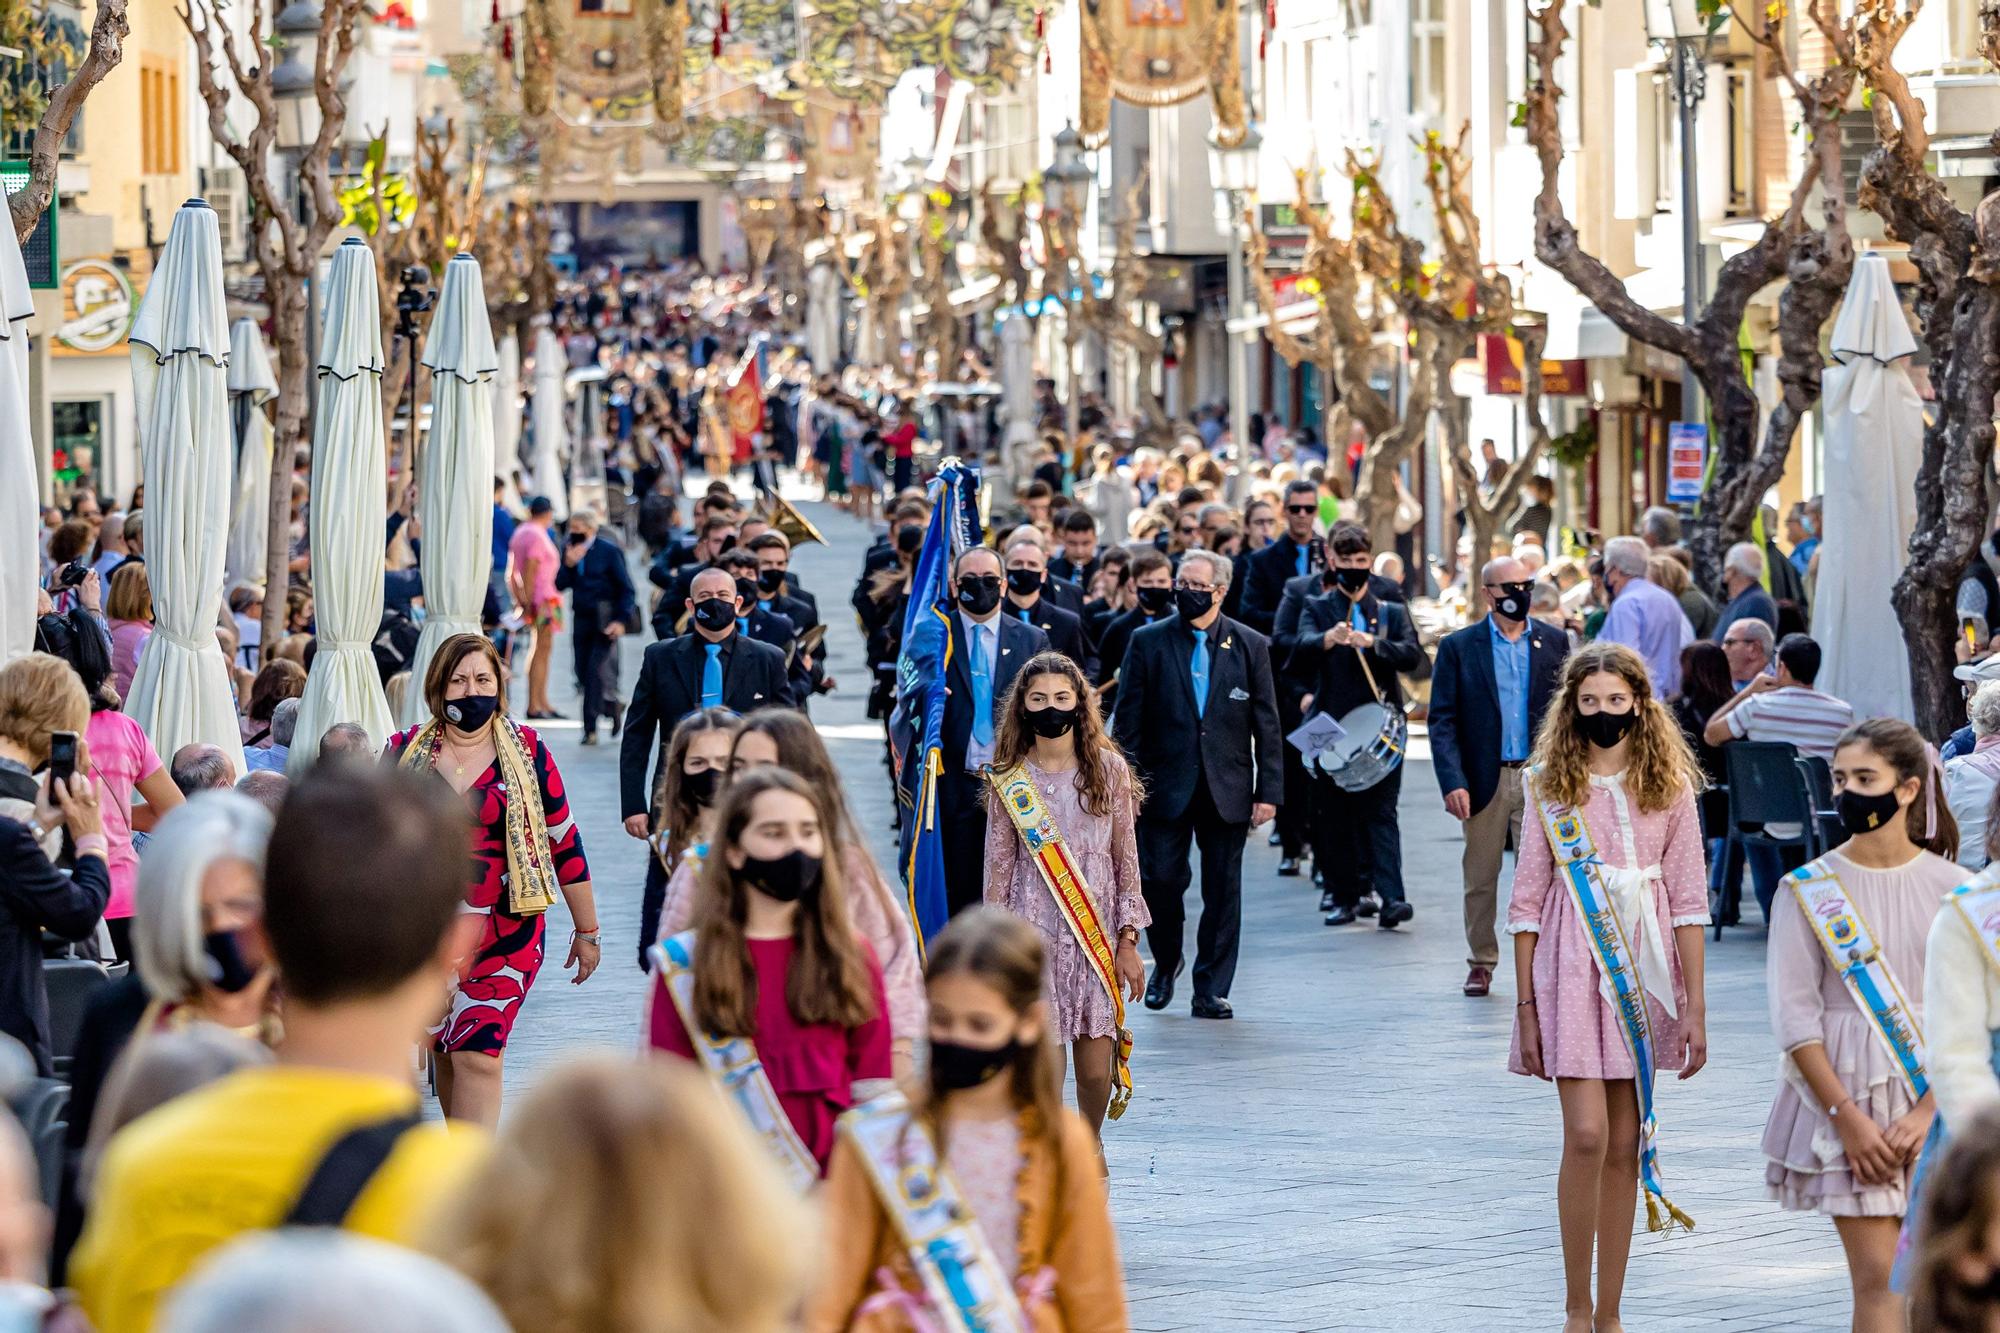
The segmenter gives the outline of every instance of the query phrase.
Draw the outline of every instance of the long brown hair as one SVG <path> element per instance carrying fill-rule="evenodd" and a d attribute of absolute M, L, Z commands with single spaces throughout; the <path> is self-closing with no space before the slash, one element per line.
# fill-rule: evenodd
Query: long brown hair
<path fill-rule="evenodd" d="M 1627 789 L 1643 812 L 1663 812 L 1685 795 L 1700 793 L 1706 782 L 1671 712 L 1654 696 L 1645 660 L 1624 645 L 1596 642 L 1581 648 L 1566 660 L 1558 697 L 1548 709 L 1538 733 L 1531 762 L 1536 769 L 1535 788 L 1538 796 L 1566 806 L 1581 807 L 1588 799 L 1590 745 L 1579 726 L 1577 698 L 1583 682 L 1594 674 L 1611 674 L 1621 678 L 1632 692 L 1637 721 L 1628 739 Z"/>
<path fill-rule="evenodd" d="M 727 850 L 739 844 L 758 797 L 776 789 L 799 797 L 814 805 L 827 844 L 832 847 L 837 820 L 822 797 L 798 776 L 772 766 L 759 766 L 732 777 L 717 805 L 709 853 L 702 866 L 695 920 L 694 1003 L 697 1021 L 709 1032 L 725 1036 L 756 1036 L 757 978 L 751 968 L 745 937 L 748 887 L 728 864 Z M 842 872 L 837 855 L 822 857 L 819 886 L 799 902 L 793 929 L 797 950 L 785 981 L 787 1007 L 800 1025 L 830 1024 L 852 1029 L 876 1015 L 867 961 L 848 917 Z"/>
<path fill-rule="evenodd" d="M 2000 1205 L 2000 1110 L 1988 1108 L 1953 1133 L 1928 1177 L 1917 1234 L 1909 1327 L 1933 1333 L 1982 1333 L 1989 1328 L 1989 1305 L 1981 1292 L 1969 1289 L 1957 1266 L 1963 1258 L 1983 1254 Z"/>
<path fill-rule="evenodd" d="M 734 727 L 738 719 L 733 711 L 723 708 L 699 709 L 687 715 L 674 728 L 656 780 L 653 808 L 654 834 L 667 833 L 667 843 L 661 855 L 669 873 L 677 866 L 700 822 L 700 810 L 683 786 L 683 764 L 694 737 L 700 734 Z"/>
<path fill-rule="evenodd" d="M 1878 717 L 1857 722 L 1842 733 L 1835 745 L 1835 753 L 1850 745 L 1865 745 L 1883 758 L 1895 771 L 1897 784 L 1915 777 L 1919 784 L 1917 795 L 1906 809 L 1907 833 L 1912 843 L 1947 859 L 1956 859 L 1959 843 L 1959 829 L 1941 790 L 1936 753 L 1913 726 L 1896 718 Z"/>
<path fill-rule="evenodd" d="M 833 810 L 835 822 L 826 832 L 842 844 L 865 846 L 845 801 L 841 777 L 816 727 L 802 714 L 792 709 L 765 708 L 745 717 L 736 727 L 731 752 L 731 768 L 735 768 L 737 750 L 744 735 L 757 732 L 770 738 L 778 753 L 778 765 L 805 780 Z"/>
<path fill-rule="evenodd" d="M 1032 752 L 1037 737 L 1027 722 L 1026 696 L 1035 677 L 1054 674 L 1067 680 L 1078 698 L 1078 722 L 1069 735 L 1076 751 L 1083 808 L 1092 815 L 1103 818 L 1116 812 L 1112 808 L 1117 769 L 1124 765 L 1122 750 L 1106 731 L 1097 699 L 1076 663 L 1061 652 L 1047 651 L 1035 655 L 1019 670 L 1002 701 L 996 727 L 992 765 L 996 771 L 1006 771 L 1021 765 Z M 1142 801 L 1136 774 L 1131 774 L 1133 809 Z"/>

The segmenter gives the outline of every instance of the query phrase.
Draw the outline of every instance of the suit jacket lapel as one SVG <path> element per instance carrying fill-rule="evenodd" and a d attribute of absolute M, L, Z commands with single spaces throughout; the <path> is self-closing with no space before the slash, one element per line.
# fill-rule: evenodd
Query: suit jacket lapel
<path fill-rule="evenodd" d="M 1192 671 L 1192 657 L 1194 642 L 1202 633 L 1183 621 L 1179 621 L 1181 632 L 1171 636 L 1172 650 L 1179 660 L 1174 675 L 1181 685 L 1189 707 L 1193 708 L 1196 702 Z M 1213 655 L 1211 655 L 1210 676 L 1212 683 L 1214 671 Z"/>
<path fill-rule="evenodd" d="M 1482 620 L 1479 625 L 1486 632 L 1475 637 L 1475 642 L 1470 654 L 1470 664 L 1474 677 L 1483 687 L 1487 696 L 1497 706 L 1499 698 L 1493 659 L 1492 627 L 1489 621 Z"/>
<path fill-rule="evenodd" d="M 950 662 L 948 672 L 950 679 L 949 688 L 963 689 L 970 699 L 971 685 L 969 643 L 961 618 L 955 610 L 947 615 L 951 646 Z"/>
<path fill-rule="evenodd" d="M 688 698 L 692 699 L 696 707 L 700 707 L 701 699 L 700 680 L 706 641 L 698 634 L 691 632 L 675 641 L 683 646 L 681 650 L 672 654 L 674 666 L 680 675 Z M 669 730 L 680 720 L 676 718 L 669 721 Z"/>

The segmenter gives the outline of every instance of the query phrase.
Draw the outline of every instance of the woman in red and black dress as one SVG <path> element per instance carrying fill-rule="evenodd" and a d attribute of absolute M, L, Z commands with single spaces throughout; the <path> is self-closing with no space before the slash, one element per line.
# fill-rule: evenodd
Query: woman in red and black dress
<path fill-rule="evenodd" d="M 501 709 L 501 664 L 495 648 L 481 635 L 461 634 L 440 645 L 426 673 L 424 688 L 433 719 L 391 738 L 387 761 L 432 771 L 466 798 L 473 823 L 473 864 L 465 902 L 468 910 L 486 917 L 479 945 L 462 970 L 444 1019 L 432 1032 L 437 1092 L 446 1116 L 493 1125 L 501 1109 L 503 1049 L 545 957 L 546 910 L 560 892 L 574 921 L 564 967 L 576 969 L 575 984 L 586 980 L 601 961 L 600 935 L 587 861 L 553 756 L 535 732 L 512 722 Z M 533 788 L 534 799 L 515 802 L 512 794 Z"/>

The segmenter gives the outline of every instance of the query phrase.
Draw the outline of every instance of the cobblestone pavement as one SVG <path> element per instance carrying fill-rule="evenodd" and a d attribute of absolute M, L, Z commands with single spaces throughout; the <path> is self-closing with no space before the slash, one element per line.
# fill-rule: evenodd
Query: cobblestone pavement
<path fill-rule="evenodd" d="M 1402 930 L 1322 927 L 1308 880 L 1276 878 L 1276 851 L 1255 835 L 1246 860 L 1243 948 L 1230 1024 L 1192 1021 L 1181 998 L 1164 1014 L 1135 1009 L 1137 1100 L 1105 1138 L 1136 1330 L 1523 1330 L 1559 1328 L 1563 1288 L 1553 1192 L 1560 1128 L 1554 1088 L 1505 1071 L 1513 992 L 1510 964 L 1488 1000 L 1464 999 L 1457 826 L 1444 813 L 1420 744 L 1411 761 L 1401 806 L 1408 890 L 1418 916 Z M 1759 1140 L 1778 1065 L 1766 1020 L 1762 928 L 1749 926 L 1710 946 L 1711 1065 L 1693 1081 L 1662 1085 L 1660 1142 L 1670 1193 L 1698 1222 L 1694 1234 L 1637 1240 L 1624 1310 L 1631 1330 L 1845 1329 L 1849 1310 L 1838 1244 L 1829 1221 L 1781 1212 L 1764 1198 Z M 567 914 L 551 924 L 552 958 L 528 1001 L 507 1061 L 510 1099 L 554 1063 L 586 1050 L 632 1048 L 642 991 L 634 941 L 645 852 L 619 829 L 615 743 L 585 750 L 573 722 L 547 725 L 593 865 L 607 944 L 605 968 L 584 987 L 570 986 L 559 968 Z M 861 823 L 886 857 L 894 839 L 879 727 L 862 716 L 868 676 L 847 600 L 867 541 L 860 524 L 823 505 L 802 506 L 833 544 L 802 548 L 793 566 L 820 601 L 837 692 L 813 705 Z M 558 646 L 554 676 L 560 709 L 575 715 L 567 643 Z M 629 690 L 643 642 L 626 645 L 623 677 Z"/>

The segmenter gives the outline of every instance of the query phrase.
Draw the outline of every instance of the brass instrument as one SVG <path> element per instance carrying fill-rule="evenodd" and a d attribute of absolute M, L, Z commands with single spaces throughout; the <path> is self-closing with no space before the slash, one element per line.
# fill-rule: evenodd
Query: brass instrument
<path fill-rule="evenodd" d="M 780 496 L 773 494 L 766 496 L 760 496 L 754 512 L 787 538 L 793 548 L 806 544 L 827 544 L 824 538 L 803 514 Z"/>

